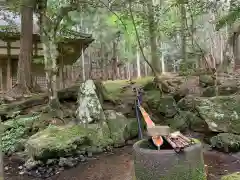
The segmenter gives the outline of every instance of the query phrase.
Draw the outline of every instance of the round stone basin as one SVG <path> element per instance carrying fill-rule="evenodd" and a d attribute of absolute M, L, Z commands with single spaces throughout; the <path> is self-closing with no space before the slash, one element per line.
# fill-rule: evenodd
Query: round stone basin
<path fill-rule="evenodd" d="M 141 140 L 137 142 L 133 145 L 134 153 L 134 158 L 135 180 L 206 180 L 206 176 L 205 176 L 203 156 L 202 147 L 200 142 L 190 146 L 190 147 L 185 148 L 182 152 L 176 153 L 172 147 L 165 141 L 163 145 L 161 146 L 161 150 L 157 150 L 157 149 L 153 144 L 151 140 Z"/>

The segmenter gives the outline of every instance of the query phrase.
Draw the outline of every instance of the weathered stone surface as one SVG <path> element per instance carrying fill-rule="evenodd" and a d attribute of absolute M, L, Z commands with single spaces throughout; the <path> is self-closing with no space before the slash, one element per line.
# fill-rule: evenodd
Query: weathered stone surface
<path fill-rule="evenodd" d="M 196 104 L 194 96 L 190 95 L 187 96 L 183 98 L 177 103 L 177 107 L 184 111 L 191 111 L 195 109 Z"/>
<path fill-rule="evenodd" d="M 216 96 L 216 90 L 214 86 L 210 86 L 206 88 L 203 90 L 203 91 L 201 96 L 204 97 L 211 97 Z"/>
<path fill-rule="evenodd" d="M 213 86 L 215 82 L 214 82 L 213 78 L 209 75 L 200 75 L 199 78 L 199 84 L 202 88 L 203 87 Z M 219 85 L 219 82 L 218 83 Z"/>
<path fill-rule="evenodd" d="M 210 140 L 212 147 L 213 147 L 217 149 L 221 150 L 225 152 L 233 152 L 240 151 L 240 135 L 238 135 L 227 133 L 221 133 L 216 136 L 212 137 Z"/>
<path fill-rule="evenodd" d="M 113 141 L 115 146 L 119 146 L 125 144 L 125 141 L 137 136 L 138 131 L 137 130 L 137 120 L 135 119 L 127 119 L 122 113 L 114 111 L 115 110 L 106 110 L 105 113 L 107 121 L 108 126 L 110 130 L 110 134 L 111 138 Z"/>
<path fill-rule="evenodd" d="M 41 166 L 41 161 L 35 161 L 35 160 L 31 158 L 29 159 L 25 162 L 24 166 L 26 169 L 27 170 L 31 170 L 38 167 L 40 164 Z"/>
<path fill-rule="evenodd" d="M 152 147 L 148 140 L 143 140 L 134 144 L 133 148 L 134 150 L 134 173 L 137 180 L 206 180 L 206 176 L 204 170 L 204 164 L 202 151 L 202 147 L 200 143 L 190 146 L 192 147 L 185 148 L 185 152 L 180 155 L 173 150 L 160 151 L 156 151 L 156 147 Z"/>
<path fill-rule="evenodd" d="M 109 145 L 112 144 L 112 140 L 110 138 L 110 133 L 108 128 L 106 124 L 98 125 L 100 124 L 92 124 L 85 128 L 79 125 L 58 127 L 54 126 L 50 127 L 30 137 L 25 146 L 28 155 L 36 159 L 46 160 L 46 159 L 73 155 L 80 151 L 84 152 L 89 151 L 94 151 L 94 149 L 102 150 Z"/>
<path fill-rule="evenodd" d="M 216 132 L 226 132 L 231 133 L 240 134 L 240 98 L 237 96 L 216 96 L 218 97 L 206 98 L 199 98 L 197 103 L 196 108 L 201 117 L 206 121 L 210 130 Z"/>
<path fill-rule="evenodd" d="M 105 118 L 105 117 L 100 100 L 99 99 L 96 91 L 96 87 L 93 80 L 88 80 L 84 83 L 82 83 L 79 89 L 78 101 L 79 105 L 77 111 L 77 116 L 80 122 L 87 124 L 88 123 L 99 122 L 97 121 L 104 120 Z"/>
<path fill-rule="evenodd" d="M 233 82 L 231 81 L 229 82 L 225 82 L 222 84 L 218 86 L 217 87 L 217 91 L 218 95 L 226 96 L 235 94 L 236 93 L 239 91 L 239 86 L 238 88 L 237 82 Z M 214 86 L 210 86 L 205 89 L 204 90 L 202 94 L 203 97 L 211 97 L 216 96 L 216 88 Z"/>
<path fill-rule="evenodd" d="M 221 180 L 239 180 L 240 178 L 240 172 L 235 172 L 237 173 L 230 174 L 222 177 Z"/>
<path fill-rule="evenodd" d="M 163 96 L 165 97 L 161 97 L 159 100 L 158 111 L 159 112 L 165 116 L 166 117 L 170 118 L 174 116 L 177 112 L 177 106 L 175 101 L 173 97 L 171 96 Z"/>
<path fill-rule="evenodd" d="M 61 157 L 59 161 L 59 166 L 62 167 L 70 167 L 70 168 L 75 166 L 75 164 L 76 166 L 78 162 L 77 161 L 77 160 L 71 157 L 67 158 Z"/>
<path fill-rule="evenodd" d="M 167 120 L 167 122 L 171 128 L 175 129 L 176 130 L 184 131 L 185 130 L 190 129 L 196 132 L 204 132 L 205 130 L 205 124 L 206 124 L 204 120 L 199 117 L 195 114 L 189 111 L 181 111 L 176 115 L 175 115 L 173 119 L 171 119 Z"/>
<path fill-rule="evenodd" d="M 189 128 L 189 123 L 188 114 L 189 112 L 187 111 L 185 112 L 181 112 L 175 115 L 174 118 L 170 119 L 167 120 L 167 124 L 171 127 L 171 129 L 183 131 Z"/>

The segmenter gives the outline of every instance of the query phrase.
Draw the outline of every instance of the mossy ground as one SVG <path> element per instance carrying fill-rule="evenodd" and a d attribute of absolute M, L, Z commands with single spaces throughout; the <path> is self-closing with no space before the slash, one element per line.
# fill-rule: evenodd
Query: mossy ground
<path fill-rule="evenodd" d="M 134 95 L 134 92 L 131 91 L 131 89 L 127 90 L 126 92 L 122 93 L 122 89 L 123 87 L 128 85 L 129 83 L 129 81 L 127 80 L 118 80 L 112 81 L 108 80 L 110 81 L 105 81 L 104 84 L 105 87 L 110 96 L 114 98 L 115 99 L 121 99 L 123 97 L 130 95 Z M 146 77 L 133 80 L 134 83 L 135 81 L 135 86 L 139 86 L 143 87 L 148 84 L 148 83 L 153 81 L 153 77 L 149 76 L 150 77 Z"/>
<path fill-rule="evenodd" d="M 238 172 L 228 175 L 222 177 L 221 180 L 240 180 L 240 172 Z"/>

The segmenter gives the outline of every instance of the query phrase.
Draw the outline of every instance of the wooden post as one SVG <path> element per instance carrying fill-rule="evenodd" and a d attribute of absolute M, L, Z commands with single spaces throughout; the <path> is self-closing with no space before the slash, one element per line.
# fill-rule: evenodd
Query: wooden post
<path fill-rule="evenodd" d="M 12 87 L 12 69 L 11 65 L 12 67 L 11 58 L 11 43 L 9 42 L 7 42 L 7 90 L 10 90 Z"/>

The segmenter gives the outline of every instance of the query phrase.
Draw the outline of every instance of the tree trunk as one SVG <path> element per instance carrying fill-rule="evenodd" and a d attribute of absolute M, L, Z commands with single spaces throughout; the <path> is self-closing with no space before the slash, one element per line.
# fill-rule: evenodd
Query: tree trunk
<path fill-rule="evenodd" d="M 23 91 L 28 92 L 32 87 L 32 79 L 31 64 L 32 62 L 33 40 L 32 36 L 33 32 L 33 0 L 26 0 L 22 2 L 24 3 L 21 7 L 21 31 L 20 48 L 20 52 L 18 64 L 17 77 L 17 84 L 19 84 L 23 90 Z"/>
<path fill-rule="evenodd" d="M 81 53 L 82 59 L 82 78 L 84 82 L 86 80 L 85 73 L 85 62 L 84 51 L 82 48 L 81 52 L 82 50 L 82 55 Z"/>
<path fill-rule="evenodd" d="M 136 57 L 137 55 L 136 59 L 137 57 L 137 77 L 140 78 L 141 76 L 141 71 L 140 58 L 139 50 L 137 49 Z"/>
<path fill-rule="evenodd" d="M 42 39 L 44 56 L 44 60 L 46 75 L 47 84 L 49 99 L 49 107 L 52 109 L 56 109 L 60 108 L 60 103 L 58 98 L 57 89 L 57 74 L 58 70 L 57 63 L 57 56 L 58 54 L 57 47 L 53 39 L 51 40 L 49 40 L 45 35 Z"/>
<path fill-rule="evenodd" d="M 166 73 L 165 72 L 165 66 L 164 53 L 162 52 L 161 64 L 162 68 L 162 74 Z"/>
<path fill-rule="evenodd" d="M 156 25 L 154 15 L 154 10 L 152 0 L 150 0 L 147 2 L 148 14 L 148 24 L 150 39 L 151 55 L 151 63 L 154 68 L 154 69 L 156 72 L 156 73 L 160 74 L 160 65 L 157 51 L 156 34 Z"/>
<path fill-rule="evenodd" d="M 181 53 L 182 61 L 181 65 L 184 66 L 186 63 L 187 58 L 186 47 L 186 33 L 185 35 L 186 27 L 186 10 L 184 2 L 183 1 L 182 4 L 180 4 L 181 21 Z"/>
<path fill-rule="evenodd" d="M 113 42 L 113 46 L 112 53 L 113 51 L 112 60 L 112 80 L 116 80 L 117 78 L 117 55 L 116 57 L 117 51 L 117 44 L 115 39 Z"/>
<path fill-rule="evenodd" d="M 88 52 L 89 62 L 89 66 L 88 79 L 91 79 L 92 77 L 92 72 L 93 68 L 92 65 L 93 67 L 92 63 L 93 65 L 92 59 L 95 57 L 92 57 L 91 50 L 90 48 Z"/>
<path fill-rule="evenodd" d="M 144 66 L 145 76 L 148 76 L 148 67 L 147 63 L 144 63 Z"/>
<path fill-rule="evenodd" d="M 239 34 L 235 32 L 234 31 L 233 40 L 233 44 L 232 44 L 234 59 L 234 64 L 235 68 L 234 68 L 235 70 L 240 69 L 240 65 L 239 50 Z"/>

